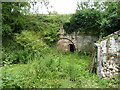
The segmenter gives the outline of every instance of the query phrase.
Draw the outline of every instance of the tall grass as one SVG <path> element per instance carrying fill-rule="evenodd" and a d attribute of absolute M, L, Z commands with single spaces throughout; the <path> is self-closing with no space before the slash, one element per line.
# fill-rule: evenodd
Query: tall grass
<path fill-rule="evenodd" d="M 113 84 L 114 83 L 109 80 L 102 80 L 98 78 L 95 74 L 92 74 L 87 71 L 86 70 L 87 65 L 90 58 L 89 56 L 82 55 L 78 55 L 78 53 L 73 53 L 61 52 L 55 49 L 50 49 L 52 50 L 41 56 L 39 53 L 34 54 L 33 58 L 27 63 L 29 64 L 18 64 L 6 66 L 5 65 L 2 69 L 3 74 L 2 75 L 2 79 L 3 83 L 2 84 L 2 88 L 72 88 L 70 87 L 77 88 L 104 88 L 113 87 L 117 87 L 117 85 L 113 85 Z M 111 84 L 111 86 L 108 85 Z"/>

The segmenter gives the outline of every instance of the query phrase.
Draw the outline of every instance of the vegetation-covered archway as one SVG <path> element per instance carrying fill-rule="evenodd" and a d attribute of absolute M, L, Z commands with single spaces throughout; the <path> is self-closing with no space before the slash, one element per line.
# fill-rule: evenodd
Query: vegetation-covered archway
<path fill-rule="evenodd" d="M 73 41 L 67 38 L 62 38 L 58 39 L 57 45 L 59 49 L 60 48 L 66 51 L 74 52 L 75 50 L 75 45 Z"/>

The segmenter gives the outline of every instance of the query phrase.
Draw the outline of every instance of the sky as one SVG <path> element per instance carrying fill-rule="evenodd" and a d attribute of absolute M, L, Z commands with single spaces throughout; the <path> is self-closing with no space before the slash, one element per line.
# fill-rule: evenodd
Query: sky
<path fill-rule="evenodd" d="M 50 0 L 50 4 L 52 5 L 54 10 L 58 12 L 60 14 L 64 14 L 75 13 L 75 11 L 77 7 L 77 0 Z"/>
<path fill-rule="evenodd" d="M 53 7 L 52 8 L 50 7 L 49 6 L 49 11 L 56 11 L 60 14 L 68 14 L 75 13 L 77 6 L 77 1 L 82 1 L 80 0 L 49 0 L 50 4 L 48 5 Z M 44 7 L 43 6 L 41 10 L 41 3 L 38 3 L 35 8 L 36 9 L 38 8 L 37 13 L 46 14 L 47 14 L 47 10 L 45 6 Z M 31 10 L 31 11 L 35 11 L 35 10 Z"/>
<path fill-rule="evenodd" d="M 78 3 L 83 2 L 89 2 L 87 1 L 91 2 L 98 1 L 102 1 L 100 0 L 47 0 L 50 2 L 48 6 L 49 6 L 49 11 L 57 11 L 57 13 L 62 14 L 72 14 L 76 12 L 77 6 L 77 2 L 80 2 Z M 46 7 L 43 5 L 42 6 L 40 2 L 38 2 L 35 8 L 34 9 L 33 11 L 31 8 L 31 12 L 35 13 L 35 11 L 38 11 L 36 13 L 44 14 L 48 14 Z M 42 0 L 38 0 L 36 1 L 40 1 Z M 42 8 L 40 7 L 43 6 Z M 52 5 L 52 9 L 51 7 Z M 35 10 L 36 8 L 37 10 Z"/>

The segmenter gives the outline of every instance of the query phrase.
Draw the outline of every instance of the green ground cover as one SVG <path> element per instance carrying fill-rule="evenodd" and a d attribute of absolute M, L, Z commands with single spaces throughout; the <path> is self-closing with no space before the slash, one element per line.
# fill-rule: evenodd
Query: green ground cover
<path fill-rule="evenodd" d="M 80 56 L 78 53 L 74 53 L 64 52 L 57 50 L 54 49 L 42 56 L 42 58 L 37 52 L 34 56 L 34 60 L 30 61 L 26 64 L 19 64 L 7 65 L 3 67 L 0 69 L 2 73 L 2 83 L 1 88 L 117 88 L 119 81 L 119 80 L 115 78 L 111 79 L 103 80 L 99 78 L 98 77 L 96 74 L 89 73 L 86 69 L 90 57 L 82 54 Z"/>

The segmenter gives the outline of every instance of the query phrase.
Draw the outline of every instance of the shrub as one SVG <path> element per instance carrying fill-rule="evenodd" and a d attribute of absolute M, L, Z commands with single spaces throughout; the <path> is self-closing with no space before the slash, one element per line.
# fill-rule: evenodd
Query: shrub
<path fill-rule="evenodd" d="M 2 60 L 4 65 L 7 64 L 12 64 L 23 63 L 27 63 L 29 61 L 34 59 L 35 58 L 35 54 L 38 53 L 40 56 L 49 51 L 49 47 L 41 40 L 40 41 L 39 36 L 37 36 L 35 32 L 27 31 L 23 31 L 19 34 L 16 34 L 15 39 L 13 35 L 13 37 L 9 37 L 11 36 L 5 38 L 4 36 L 3 39 L 4 37 L 3 41 Z"/>
<path fill-rule="evenodd" d="M 35 32 L 29 31 L 25 31 L 25 30 L 20 33 L 22 34 L 16 34 L 16 42 L 18 43 L 25 48 L 29 49 L 30 51 L 30 52 L 34 53 L 35 52 L 42 52 L 42 53 L 46 51 L 47 49 L 48 51 L 48 47 L 40 38 L 39 40 L 39 36 L 37 36 Z"/>

